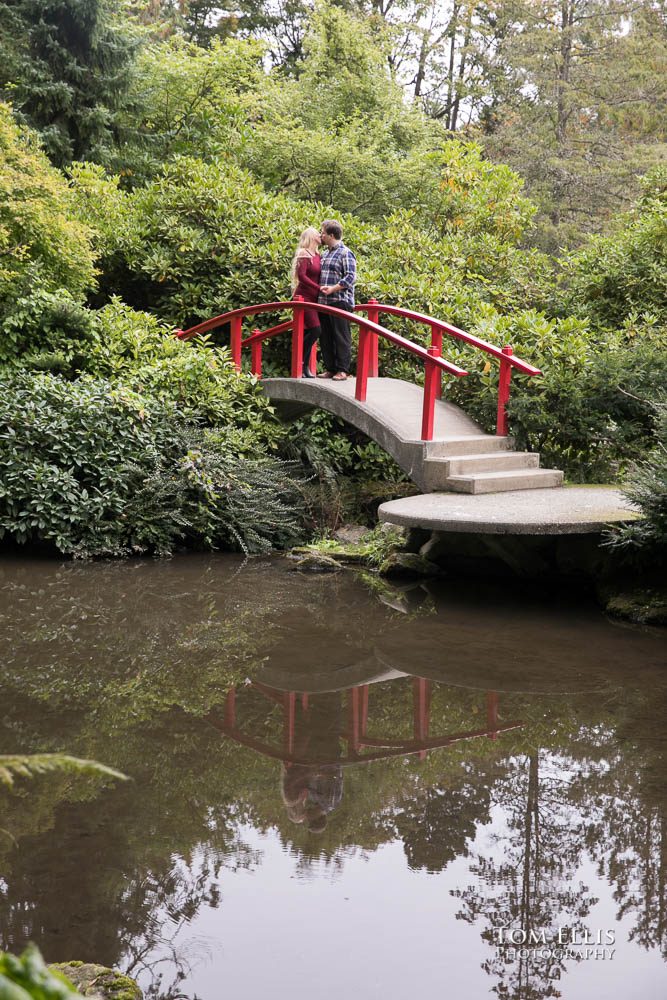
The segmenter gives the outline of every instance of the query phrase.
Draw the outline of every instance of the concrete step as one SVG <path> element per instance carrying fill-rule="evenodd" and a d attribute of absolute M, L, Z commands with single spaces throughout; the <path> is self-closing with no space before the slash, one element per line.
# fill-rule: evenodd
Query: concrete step
<path fill-rule="evenodd" d="M 539 465 L 539 455 L 535 453 L 504 451 L 498 450 L 494 452 L 476 454 L 450 458 L 446 457 L 430 457 L 424 462 L 422 474 L 426 489 L 437 491 L 451 489 L 450 482 L 452 477 L 467 477 L 485 473 L 498 473 L 518 472 L 528 469 L 537 469 Z"/>
<path fill-rule="evenodd" d="M 505 451 L 498 451 L 485 454 L 462 456 L 458 458 L 436 458 L 428 461 L 445 465 L 448 476 L 467 475 L 485 472 L 495 472 L 533 468 L 538 468 L 540 463 L 540 456 L 536 453 Z"/>
<path fill-rule="evenodd" d="M 507 436 L 483 435 L 467 435 L 456 438 L 445 438 L 425 443 L 426 458 L 445 458 L 455 456 L 466 456 L 476 454 L 488 454 L 493 452 L 510 450 L 514 444 L 514 438 Z"/>
<path fill-rule="evenodd" d="M 484 472 L 468 475 L 458 475 L 448 477 L 446 487 L 449 491 L 472 494 L 494 493 L 518 490 L 540 489 L 560 487 L 563 481 L 563 473 L 558 470 L 536 469 L 524 469 L 514 471 Z"/>

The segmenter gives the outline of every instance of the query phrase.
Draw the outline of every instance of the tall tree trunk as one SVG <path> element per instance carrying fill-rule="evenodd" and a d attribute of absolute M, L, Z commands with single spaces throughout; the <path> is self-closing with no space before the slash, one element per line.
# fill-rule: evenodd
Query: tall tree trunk
<path fill-rule="evenodd" d="M 463 82 L 467 59 L 467 51 L 471 40 L 473 11 L 473 4 L 469 2 L 463 43 L 463 47 L 459 64 L 458 79 L 456 85 L 456 93 L 452 110 L 451 121 L 450 127 L 452 131 L 456 130 L 460 106 L 461 90 Z"/>
<path fill-rule="evenodd" d="M 454 80 L 455 72 L 456 42 L 456 37 L 458 25 L 458 21 L 459 5 L 455 3 L 453 6 L 449 30 L 450 47 L 449 58 L 449 63 L 447 77 L 447 95 L 446 106 L 444 115 L 446 128 L 451 130 L 452 114 L 455 98 L 455 84 Z"/>
<path fill-rule="evenodd" d="M 417 73 L 415 78 L 414 95 L 415 100 L 421 96 L 421 90 L 425 77 L 428 52 L 428 44 L 430 37 L 430 30 L 424 32 L 420 48 Z"/>
<path fill-rule="evenodd" d="M 575 6 L 576 0 L 561 0 L 560 49 L 560 53 L 556 81 L 556 132 L 557 154 L 559 159 L 565 155 L 569 114 L 567 97 L 569 85 L 572 53 L 572 29 L 574 21 Z M 554 208 L 551 214 L 551 219 L 555 226 L 559 226 L 561 219 L 561 202 L 564 195 L 564 185 L 556 183 L 554 192 L 555 200 Z"/>

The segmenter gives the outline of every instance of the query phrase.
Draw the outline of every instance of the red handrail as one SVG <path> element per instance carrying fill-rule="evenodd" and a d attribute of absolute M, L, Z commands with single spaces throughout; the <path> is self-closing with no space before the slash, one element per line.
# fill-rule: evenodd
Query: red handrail
<path fill-rule="evenodd" d="M 500 360 L 499 386 L 497 409 L 496 434 L 505 436 L 508 432 L 508 425 L 506 407 L 509 400 L 512 367 L 529 376 L 541 375 L 540 370 L 514 355 L 511 345 L 499 348 L 452 325 L 430 316 L 407 309 L 380 303 L 372 298 L 369 302 L 355 306 L 356 310 L 367 313 L 369 320 L 377 321 L 381 313 L 398 316 L 405 319 L 431 326 L 431 346 L 442 350 L 442 337 L 443 333 L 465 342 Z M 371 375 L 378 375 L 378 341 L 374 338 L 370 348 L 371 358 Z M 440 389 L 439 384 L 436 388 L 439 396 Z"/>
<path fill-rule="evenodd" d="M 293 300 L 264 303 L 232 310 L 198 324 L 184 331 L 178 329 L 177 336 L 182 340 L 228 324 L 231 328 L 231 353 L 234 364 L 240 369 L 242 346 L 250 346 L 252 350 L 252 372 L 261 376 L 261 345 L 264 340 L 283 332 L 291 326 L 293 332 L 292 341 L 291 376 L 296 379 L 302 377 L 304 310 L 314 306 L 298 298 Z M 360 402 L 366 401 L 368 379 L 372 362 L 372 343 L 380 336 L 422 359 L 425 365 L 424 399 L 422 417 L 422 440 L 433 440 L 435 404 L 442 371 L 460 378 L 468 374 L 465 370 L 441 357 L 441 349 L 436 344 L 427 349 L 383 327 L 370 317 L 363 319 L 350 312 L 325 304 L 317 304 L 317 311 L 343 318 L 360 326 L 355 397 Z M 242 340 L 242 322 L 244 317 L 267 312 L 278 312 L 287 309 L 293 310 L 293 319 L 262 332 L 257 331 L 247 338 Z"/>

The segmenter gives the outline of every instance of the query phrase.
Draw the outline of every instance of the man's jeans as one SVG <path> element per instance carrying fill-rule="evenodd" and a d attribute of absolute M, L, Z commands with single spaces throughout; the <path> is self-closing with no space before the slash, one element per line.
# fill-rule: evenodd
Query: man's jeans
<path fill-rule="evenodd" d="M 325 370 L 333 373 L 342 372 L 350 373 L 351 355 L 351 333 L 349 320 L 320 312 L 321 329 L 320 344 L 323 363 Z M 353 312 L 352 308 L 344 304 L 332 302 L 332 306 L 348 311 Z"/>

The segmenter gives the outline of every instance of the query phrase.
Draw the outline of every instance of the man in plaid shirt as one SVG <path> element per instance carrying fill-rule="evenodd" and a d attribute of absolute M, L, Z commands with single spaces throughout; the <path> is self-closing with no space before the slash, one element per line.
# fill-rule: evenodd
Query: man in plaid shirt
<path fill-rule="evenodd" d="M 353 252 L 342 242 L 342 226 L 336 220 L 325 220 L 321 227 L 321 237 L 328 250 L 322 258 L 319 301 L 350 312 L 354 312 L 354 287 L 356 279 L 356 259 Z M 340 381 L 348 379 L 351 359 L 351 333 L 349 321 L 341 317 L 320 313 L 321 329 L 320 343 L 325 370 L 317 377 Z"/>

